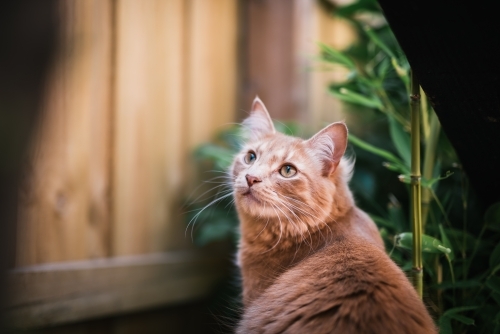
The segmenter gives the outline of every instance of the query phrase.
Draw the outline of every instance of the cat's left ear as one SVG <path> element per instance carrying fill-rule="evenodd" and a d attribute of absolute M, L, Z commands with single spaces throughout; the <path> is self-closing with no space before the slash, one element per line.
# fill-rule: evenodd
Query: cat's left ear
<path fill-rule="evenodd" d="M 306 142 L 319 161 L 322 163 L 322 168 L 323 176 L 329 177 L 336 169 L 341 160 L 341 159 L 345 152 L 347 146 L 348 136 L 348 131 L 344 122 L 337 122 L 331 124 L 320 131 Z"/>
<path fill-rule="evenodd" d="M 276 133 L 273 123 L 269 114 L 264 104 L 259 97 L 255 97 L 252 106 L 249 117 L 246 118 L 243 122 L 243 127 L 247 130 L 247 134 L 251 140 L 256 140 L 268 135 Z"/>

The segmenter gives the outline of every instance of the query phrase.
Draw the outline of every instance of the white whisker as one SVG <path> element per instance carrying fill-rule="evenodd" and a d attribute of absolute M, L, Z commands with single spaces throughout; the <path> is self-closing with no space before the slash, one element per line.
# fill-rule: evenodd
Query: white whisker
<path fill-rule="evenodd" d="M 193 237 L 194 223 L 195 225 L 197 219 L 202 212 L 207 208 L 211 206 L 211 205 L 221 201 L 222 200 L 233 194 L 233 193 L 231 190 L 230 192 L 212 201 L 201 209 L 188 223 L 186 227 L 185 233 L 185 237 L 187 235 L 187 231 L 192 222 L 193 224 L 191 231 L 191 239 L 193 242 Z"/>

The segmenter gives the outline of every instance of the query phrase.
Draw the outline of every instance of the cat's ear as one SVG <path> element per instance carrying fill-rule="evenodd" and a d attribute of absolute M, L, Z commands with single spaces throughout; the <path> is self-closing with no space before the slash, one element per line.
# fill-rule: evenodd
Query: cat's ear
<path fill-rule="evenodd" d="M 247 131 L 247 135 L 250 140 L 256 140 L 270 134 L 274 134 L 276 131 L 270 116 L 264 104 L 259 97 L 256 97 L 253 102 L 250 114 L 243 122 L 243 126 Z"/>
<path fill-rule="evenodd" d="M 341 159 L 345 152 L 347 144 L 348 131 L 344 122 L 337 122 L 331 124 L 320 131 L 306 142 L 316 157 L 322 164 L 322 168 L 323 176 L 330 176 L 336 169 L 341 160 Z"/>

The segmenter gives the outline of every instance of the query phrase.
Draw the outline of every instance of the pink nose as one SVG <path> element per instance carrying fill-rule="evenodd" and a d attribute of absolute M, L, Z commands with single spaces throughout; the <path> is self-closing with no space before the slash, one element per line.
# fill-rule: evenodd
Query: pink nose
<path fill-rule="evenodd" d="M 254 183 L 259 182 L 260 182 L 262 181 L 258 178 L 254 176 L 248 175 L 247 173 L 246 177 L 247 183 L 250 188 Z"/>

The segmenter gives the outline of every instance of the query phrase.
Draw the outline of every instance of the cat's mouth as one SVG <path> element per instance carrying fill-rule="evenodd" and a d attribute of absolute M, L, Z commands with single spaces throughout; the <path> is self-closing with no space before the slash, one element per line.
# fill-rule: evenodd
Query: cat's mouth
<path fill-rule="evenodd" d="M 249 199 L 260 203 L 260 201 L 255 197 L 254 193 L 251 188 L 248 188 L 248 190 L 242 194 L 244 197 Z"/>

